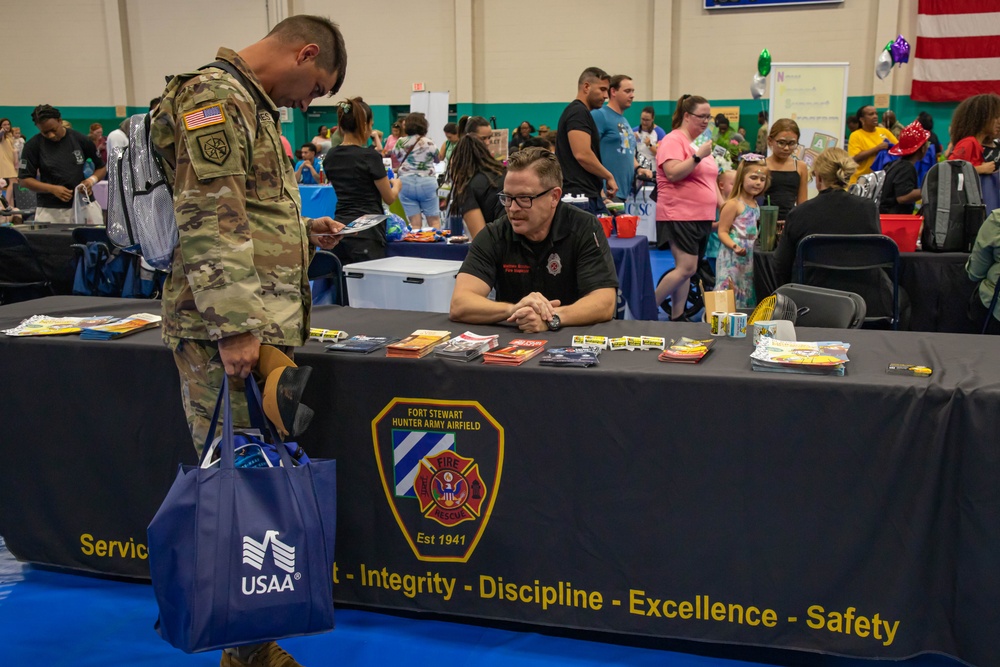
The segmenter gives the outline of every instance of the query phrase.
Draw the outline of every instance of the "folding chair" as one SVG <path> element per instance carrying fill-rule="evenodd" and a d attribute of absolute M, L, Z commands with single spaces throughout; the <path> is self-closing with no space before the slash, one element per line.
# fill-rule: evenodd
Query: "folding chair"
<path fill-rule="evenodd" d="M 798 243 L 795 262 L 795 274 L 797 283 L 839 288 L 860 293 L 866 302 L 865 325 L 878 325 L 885 324 L 898 331 L 900 318 L 899 279 L 900 259 L 898 245 L 890 238 L 883 235 L 857 235 L 817 234 L 807 236 Z M 887 268 L 890 273 L 892 292 L 890 313 L 885 313 L 885 307 L 881 297 L 883 293 L 883 281 L 881 277 Z M 834 273 L 855 273 L 853 278 L 848 276 L 836 277 Z"/>
<path fill-rule="evenodd" d="M 313 305 L 333 304 L 342 306 L 346 305 L 346 289 L 341 261 L 337 256 L 330 252 L 322 250 L 317 250 L 308 268 L 308 279 L 313 282 Z"/>
<path fill-rule="evenodd" d="M 33 220 L 37 206 L 37 196 L 35 192 L 24 187 L 18 184 L 15 189 L 14 197 L 15 201 L 10 203 L 15 207 L 21 210 L 22 222 L 28 222 Z"/>
<path fill-rule="evenodd" d="M 866 305 L 864 299 L 858 294 L 851 292 L 795 283 L 789 283 L 778 288 L 775 293 L 784 295 L 792 300 L 798 309 L 798 314 L 795 322 L 795 326 L 834 328 L 861 328 L 866 314 Z"/>
<path fill-rule="evenodd" d="M 0 260 L 8 266 L 19 266 L 25 270 L 25 277 L 34 278 L 31 280 L 0 282 L 0 305 L 54 295 L 51 283 L 34 251 L 22 233 L 11 227 L 0 227 Z"/>

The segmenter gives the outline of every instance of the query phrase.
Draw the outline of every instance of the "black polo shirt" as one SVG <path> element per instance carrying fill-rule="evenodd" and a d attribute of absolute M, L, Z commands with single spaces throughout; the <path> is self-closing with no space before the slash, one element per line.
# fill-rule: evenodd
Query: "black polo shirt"
<path fill-rule="evenodd" d="M 618 280 L 610 249 L 601 227 L 594 216 L 574 206 L 560 202 L 557 206 L 549 235 L 537 244 L 514 232 L 506 214 L 488 225 L 475 238 L 460 271 L 477 277 L 496 289 L 497 302 L 516 303 L 531 292 L 539 292 L 551 300 L 558 299 L 562 305 L 569 305 L 598 288 L 618 288 Z"/>

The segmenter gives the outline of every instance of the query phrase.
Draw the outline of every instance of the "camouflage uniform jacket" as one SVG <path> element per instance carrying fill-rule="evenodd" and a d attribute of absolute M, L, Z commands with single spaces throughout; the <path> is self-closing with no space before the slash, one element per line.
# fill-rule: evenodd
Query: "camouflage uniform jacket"
<path fill-rule="evenodd" d="M 215 68 L 176 76 L 170 81 L 152 118 L 151 141 L 162 157 L 173 192 L 179 239 L 162 299 L 164 341 L 173 349 L 181 339 L 213 340 L 251 331 L 264 343 L 301 346 L 308 330 L 311 301 L 307 270 L 312 251 L 308 238 L 309 219 L 300 217 L 301 202 L 292 165 L 284 151 L 276 122 L 277 110 L 246 63 L 233 51 L 222 47 L 216 57 L 232 64 L 258 89 L 269 108 L 257 108 L 252 95 L 231 74 Z"/>

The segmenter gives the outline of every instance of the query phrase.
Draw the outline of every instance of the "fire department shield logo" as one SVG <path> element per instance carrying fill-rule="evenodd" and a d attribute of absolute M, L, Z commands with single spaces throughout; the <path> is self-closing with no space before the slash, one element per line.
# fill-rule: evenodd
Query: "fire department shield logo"
<path fill-rule="evenodd" d="M 392 400 L 372 422 L 376 459 L 387 500 L 403 534 L 418 560 L 444 562 L 468 562 L 486 528 L 499 490 L 503 461 L 504 429 L 478 402 L 397 398 Z"/>
<path fill-rule="evenodd" d="M 552 253 L 547 260 L 547 269 L 551 275 L 556 276 L 561 273 L 562 265 L 560 256 L 556 253 Z"/>

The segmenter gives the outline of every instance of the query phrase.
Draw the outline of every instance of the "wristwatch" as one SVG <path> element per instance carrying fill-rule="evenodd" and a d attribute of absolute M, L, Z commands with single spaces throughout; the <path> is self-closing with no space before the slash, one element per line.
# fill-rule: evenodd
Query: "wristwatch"
<path fill-rule="evenodd" d="M 548 327 L 550 331 L 556 331 L 560 330 L 561 326 L 561 320 L 558 314 L 553 313 L 552 317 L 548 323 Z"/>
<path fill-rule="evenodd" d="M 700 162 L 703 159 L 695 153 L 692 157 L 693 157 L 694 165 L 697 166 Z"/>

